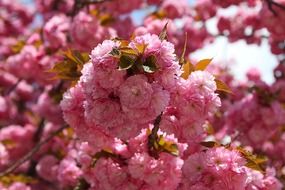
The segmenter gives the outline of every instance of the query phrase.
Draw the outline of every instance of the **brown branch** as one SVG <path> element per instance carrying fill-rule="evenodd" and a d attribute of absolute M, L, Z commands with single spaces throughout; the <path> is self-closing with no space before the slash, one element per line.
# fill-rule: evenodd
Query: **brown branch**
<path fill-rule="evenodd" d="M 270 11 L 276 16 L 278 16 L 278 12 L 277 14 L 276 10 L 274 10 L 273 6 L 274 6 L 281 9 L 285 11 L 285 5 L 283 5 L 274 1 L 275 0 L 265 0 L 267 4 Z"/>
<path fill-rule="evenodd" d="M 217 34 L 212 34 L 211 33 L 212 37 L 216 38 L 220 37 L 224 37 L 229 38 L 230 35 L 229 34 L 219 33 Z M 252 35 L 246 36 L 245 34 L 244 36 L 239 38 L 242 40 L 242 39 L 246 39 L 252 37 Z M 263 39 L 269 39 L 269 36 L 267 35 L 261 35 L 260 38 Z"/>
<path fill-rule="evenodd" d="M 281 4 L 276 2 L 273 0 L 268 0 L 271 4 L 284 10 L 285 10 L 285 6 Z"/>
<path fill-rule="evenodd" d="M 42 118 L 39 123 L 38 126 L 38 127 L 33 137 L 33 139 L 35 142 L 39 142 L 39 141 L 41 138 L 44 126 L 45 120 Z"/>
<path fill-rule="evenodd" d="M 159 126 L 161 121 L 162 116 L 162 112 L 155 120 L 153 125 L 154 125 L 151 131 L 151 133 L 148 137 L 148 142 L 147 147 L 148 145 L 148 151 L 151 156 L 157 159 L 159 156 L 154 146 L 154 145 L 156 142 L 158 138 L 158 135 L 157 134 L 159 130 Z"/>
<path fill-rule="evenodd" d="M 83 2 L 83 3 L 88 4 L 98 4 L 103 3 L 109 1 L 113 1 L 111 0 L 86 0 L 84 1 Z"/>
<path fill-rule="evenodd" d="M 92 4 L 99 4 L 109 1 L 113 1 L 111 0 L 74 0 L 74 4 L 73 9 L 70 14 L 73 17 L 83 8 L 86 6 L 88 6 Z"/>
<path fill-rule="evenodd" d="M 34 154 L 39 151 L 39 150 L 43 145 L 47 143 L 55 136 L 66 128 L 67 128 L 67 125 L 64 125 L 53 133 L 48 136 L 47 138 L 42 141 L 41 141 L 34 146 L 34 148 L 21 158 L 15 162 L 5 170 L 4 171 L 0 173 L 0 177 L 2 177 L 11 173 L 14 171 L 21 165 L 28 160 L 31 159 Z"/>
<path fill-rule="evenodd" d="M 7 90 L 4 94 L 4 96 L 8 96 L 10 93 L 16 89 L 18 85 L 22 80 L 23 79 L 18 79 L 18 81 Z"/>

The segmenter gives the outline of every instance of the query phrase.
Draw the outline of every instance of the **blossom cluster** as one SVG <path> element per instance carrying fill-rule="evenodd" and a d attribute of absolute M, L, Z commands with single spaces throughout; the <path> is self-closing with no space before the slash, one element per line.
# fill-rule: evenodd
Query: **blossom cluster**
<path fill-rule="evenodd" d="M 0 190 L 64 190 L 68 189 L 81 190 L 110 190 L 114 189 L 139 190 L 157 189 L 172 190 L 192 189 L 197 190 L 280 190 L 284 187 L 285 145 L 284 120 L 285 111 L 284 14 L 284 1 L 280 0 L 201 0 L 190 3 L 186 0 L 97 0 L 37 0 L 29 7 L 16 1 L 2 0 L 0 6 Z M 248 70 L 246 81 L 238 81 L 232 76 L 227 68 L 209 64 L 213 59 L 193 60 L 190 54 L 221 37 L 227 38 L 229 42 L 243 40 L 248 44 L 258 44 L 268 42 L 279 63 L 274 72 L 275 81 L 271 84 L 266 84 L 256 69 Z M 137 14 L 143 17 L 138 24 Z M 233 14 L 226 14 L 229 9 Z"/>

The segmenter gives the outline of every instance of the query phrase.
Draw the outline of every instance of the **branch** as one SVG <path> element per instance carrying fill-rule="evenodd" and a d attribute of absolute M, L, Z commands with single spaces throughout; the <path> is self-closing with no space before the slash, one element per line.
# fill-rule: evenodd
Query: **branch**
<path fill-rule="evenodd" d="M 45 119 L 44 121 L 43 117 L 40 121 L 40 122 L 36 131 L 33 137 L 33 139 L 35 142 L 39 142 L 40 138 L 41 138 L 44 126 Z"/>
<path fill-rule="evenodd" d="M 11 173 L 14 171 L 21 165 L 32 157 L 43 145 L 47 143 L 55 136 L 66 128 L 67 128 L 67 125 L 64 125 L 53 133 L 49 135 L 46 139 L 36 144 L 34 148 L 21 158 L 15 162 L 9 167 L 4 171 L 0 173 L 0 177 L 2 177 Z"/>
<path fill-rule="evenodd" d="M 265 0 L 267 4 L 270 11 L 276 16 L 278 16 L 278 12 L 277 14 L 276 10 L 273 9 L 273 6 L 275 6 L 285 11 L 285 5 L 283 5 L 274 1 L 275 0 Z"/>
<path fill-rule="evenodd" d="M 229 38 L 230 35 L 222 33 L 217 33 L 219 34 L 212 34 L 211 33 L 212 37 L 216 38 L 220 37 L 224 37 Z M 247 36 L 245 35 L 239 38 L 240 39 L 246 39 L 252 37 L 252 35 Z M 260 38 L 263 39 L 267 39 L 270 37 L 267 35 L 261 35 Z"/>
<path fill-rule="evenodd" d="M 93 4 L 99 4 L 109 1 L 113 1 L 111 0 L 74 0 L 74 4 L 73 9 L 71 13 L 71 15 L 72 17 L 76 15 L 80 9 L 84 8 L 86 6 Z"/>
<path fill-rule="evenodd" d="M 268 0 L 272 5 L 276 5 L 275 6 L 280 8 L 281 9 L 285 10 L 285 6 L 281 4 L 276 2 L 273 0 Z"/>
<path fill-rule="evenodd" d="M 162 113 L 155 119 L 153 126 L 154 125 L 151 131 L 151 133 L 148 137 L 148 142 L 147 147 L 148 145 L 148 150 L 149 154 L 155 158 L 158 158 L 158 154 L 154 145 L 156 142 L 158 138 L 157 132 L 159 131 L 159 126 L 161 121 Z"/>
<path fill-rule="evenodd" d="M 4 96 L 8 96 L 12 91 L 16 89 L 18 85 L 22 80 L 23 79 L 18 79 L 18 81 L 7 90 L 4 94 Z"/>

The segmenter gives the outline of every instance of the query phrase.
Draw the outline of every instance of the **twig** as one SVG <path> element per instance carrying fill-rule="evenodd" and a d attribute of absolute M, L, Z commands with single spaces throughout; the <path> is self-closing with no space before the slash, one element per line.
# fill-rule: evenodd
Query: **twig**
<path fill-rule="evenodd" d="M 74 4 L 73 9 L 71 13 L 71 15 L 72 17 L 76 15 L 80 9 L 85 8 L 83 7 L 88 6 L 92 4 L 99 4 L 109 1 L 113 1 L 111 0 L 74 0 Z"/>
<path fill-rule="evenodd" d="M 222 33 L 217 33 L 219 34 L 212 34 L 211 33 L 212 37 L 216 38 L 220 37 L 224 37 L 228 38 L 230 35 Z M 267 35 L 261 35 L 260 38 L 263 39 L 269 39 L 269 36 Z M 246 39 L 251 37 L 254 35 L 249 35 L 247 36 L 245 35 L 241 38 Z"/>
<path fill-rule="evenodd" d="M 53 10 L 58 10 L 60 3 L 62 3 L 62 0 L 57 0 L 53 2 L 52 7 Z"/>
<path fill-rule="evenodd" d="M 4 171 L 0 173 L 0 177 L 2 177 L 11 173 L 14 171 L 21 165 L 32 157 L 42 146 L 48 142 L 55 136 L 59 133 L 66 128 L 67 128 L 67 125 L 64 125 L 49 136 L 44 140 L 36 144 L 34 148 L 21 158 L 15 162 L 9 167 Z"/>
<path fill-rule="evenodd" d="M 41 138 L 44 126 L 45 121 L 43 118 L 40 120 L 40 124 L 39 122 L 38 127 L 33 137 L 33 140 L 36 142 L 38 142 L 40 139 Z"/>
<path fill-rule="evenodd" d="M 277 7 L 281 8 L 281 9 L 285 10 L 285 6 L 281 4 L 276 2 L 273 0 L 268 0 L 271 4 L 276 6 Z"/>
<path fill-rule="evenodd" d="M 278 12 L 277 14 L 276 10 L 273 9 L 273 6 L 275 6 L 285 11 L 285 6 L 281 4 L 276 2 L 273 0 L 265 0 L 267 4 L 270 11 L 276 16 L 278 16 Z"/>
<path fill-rule="evenodd" d="M 157 132 L 159 131 L 159 126 L 161 121 L 162 113 L 155 119 L 153 126 L 154 125 L 152 129 L 151 133 L 148 137 L 148 142 L 147 147 L 148 145 L 148 150 L 149 154 L 155 158 L 158 158 L 158 154 L 154 146 L 154 145 L 156 142 L 158 138 Z"/>
<path fill-rule="evenodd" d="M 22 80 L 23 79 L 18 79 L 18 81 L 12 86 L 4 93 L 4 96 L 8 96 L 12 91 L 16 89 L 18 85 Z"/>

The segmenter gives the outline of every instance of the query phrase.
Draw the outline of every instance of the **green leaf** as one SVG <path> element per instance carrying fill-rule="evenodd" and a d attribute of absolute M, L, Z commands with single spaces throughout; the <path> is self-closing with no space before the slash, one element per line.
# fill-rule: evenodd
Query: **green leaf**
<path fill-rule="evenodd" d="M 167 15 L 165 11 L 163 10 L 159 10 L 154 12 L 150 15 L 158 19 L 162 19 L 166 17 Z"/>
<path fill-rule="evenodd" d="M 154 55 L 150 55 L 149 58 L 148 56 L 142 66 L 144 71 L 147 73 L 153 73 L 158 70 L 156 57 Z"/>
<path fill-rule="evenodd" d="M 202 59 L 204 60 L 200 60 L 195 66 L 195 70 L 205 70 L 210 63 L 211 63 L 212 59 Z"/>
<path fill-rule="evenodd" d="M 167 40 L 167 28 L 168 22 L 164 25 L 163 29 L 159 35 L 159 39 L 162 40 L 160 41 Z"/>
<path fill-rule="evenodd" d="M 132 67 L 134 64 L 136 60 L 134 57 L 127 55 L 122 55 L 120 56 L 119 65 L 119 70 L 126 70 Z"/>
<path fill-rule="evenodd" d="M 217 79 L 215 79 L 216 84 L 217 88 L 218 91 L 222 91 L 228 93 L 232 93 L 231 89 L 223 82 L 221 80 Z"/>
<path fill-rule="evenodd" d="M 117 48 L 115 47 L 114 46 L 109 54 L 113 56 L 114 57 L 115 57 L 119 58 L 121 54 L 120 50 Z"/>

